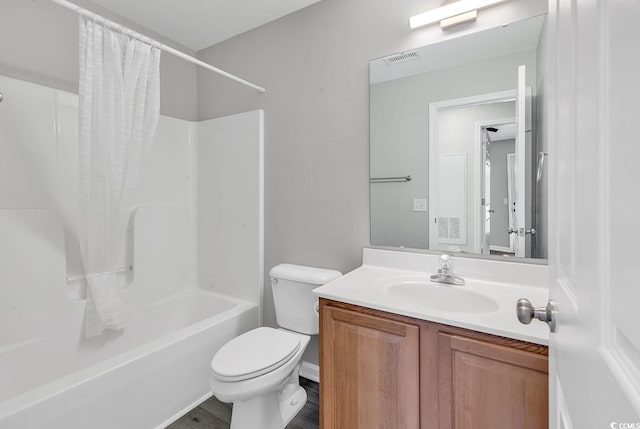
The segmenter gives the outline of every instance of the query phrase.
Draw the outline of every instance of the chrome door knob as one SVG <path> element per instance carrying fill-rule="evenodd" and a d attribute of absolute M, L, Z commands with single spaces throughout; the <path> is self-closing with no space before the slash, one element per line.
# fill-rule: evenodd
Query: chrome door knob
<path fill-rule="evenodd" d="M 533 307 L 531 303 L 528 299 L 521 299 L 517 301 L 516 309 L 517 317 L 520 322 L 524 324 L 530 324 L 533 319 L 536 319 L 547 323 L 551 332 L 555 332 L 555 321 L 554 314 L 555 306 L 552 300 L 549 301 L 546 307 Z"/>
<path fill-rule="evenodd" d="M 536 229 L 532 228 L 533 229 L 528 229 L 520 228 L 516 229 L 509 227 L 507 230 L 508 234 L 516 234 L 521 237 L 525 235 L 536 235 L 537 233 Z"/>

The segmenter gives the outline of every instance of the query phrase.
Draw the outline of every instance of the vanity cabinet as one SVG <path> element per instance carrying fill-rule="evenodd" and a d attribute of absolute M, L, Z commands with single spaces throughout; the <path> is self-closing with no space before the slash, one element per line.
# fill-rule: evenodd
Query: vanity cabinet
<path fill-rule="evenodd" d="M 320 423 L 322 429 L 368 429 L 372 428 L 397 429 L 503 429 L 542 429 L 548 426 L 548 368 L 547 347 L 397 315 L 329 300 L 320 299 L 321 330 L 320 335 Z"/>
<path fill-rule="evenodd" d="M 440 429 L 467 428 L 506 428 L 539 429 L 548 427 L 548 390 L 547 357 L 533 353 L 495 344 L 489 340 L 471 339 L 463 336 L 440 333 L 438 350 L 439 380 L 438 386 L 439 408 L 439 426 L 431 425 Z"/>
<path fill-rule="evenodd" d="M 350 310 L 323 305 L 321 309 L 321 352 L 323 356 L 321 366 L 322 428 L 350 428 L 419 429 L 419 329 L 417 325 Z"/>

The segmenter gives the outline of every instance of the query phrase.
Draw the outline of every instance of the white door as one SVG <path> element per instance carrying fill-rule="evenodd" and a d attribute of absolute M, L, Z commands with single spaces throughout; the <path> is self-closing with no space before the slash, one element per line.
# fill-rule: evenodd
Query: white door
<path fill-rule="evenodd" d="M 515 196 L 515 178 L 516 158 L 515 153 L 507 153 L 507 198 L 509 214 L 508 215 L 508 227 L 512 230 L 517 230 L 514 210 L 516 197 Z M 517 236 L 514 234 L 509 234 L 510 249 L 512 250 L 514 254 L 517 252 Z"/>
<path fill-rule="evenodd" d="M 491 205 L 491 140 L 489 136 L 489 132 L 486 128 L 482 128 L 482 162 L 481 167 L 482 173 L 482 202 L 484 206 L 484 209 L 482 213 L 483 219 L 481 226 L 481 240 L 480 238 L 482 253 L 490 256 L 491 240 L 491 216 L 493 209 Z"/>
<path fill-rule="evenodd" d="M 516 179 L 516 199 L 515 210 L 516 232 L 512 234 L 516 237 L 516 257 L 525 257 L 526 241 L 526 202 L 526 131 L 527 127 L 526 114 L 526 88 L 525 84 L 526 66 L 522 65 L 518 67 L 518 81 L 516 103 L 516 134 L 515 143 L 516 165 L 515 171 Z"/>
<path fill-rule="evenodd" d="M 639 201 L 640 175 L 640 80 L 640 0 L 550 0 L 549 31 L 551 100 L 549 113 L 551 152 L 548 160 L 552 166 L 550 229 L 550 297 L 555 301 L 557 326 L 550 343 L 550 416 L 552 429 L 640 429 L 640 264 L 637 244 L 640 237 Z"/>

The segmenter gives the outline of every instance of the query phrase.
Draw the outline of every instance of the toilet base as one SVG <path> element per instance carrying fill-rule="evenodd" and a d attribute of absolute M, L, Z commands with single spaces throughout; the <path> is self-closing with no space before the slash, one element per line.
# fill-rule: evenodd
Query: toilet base
<path fill-rule="evenodd" d="M 293 382 L 290 381 L 280 389 L 260 396 L 244 400 L 234 402 L 230 429 L 283 429 L 304 406 L 307 399 L 306 391 L 302 388 L 297 381 Z"/>
<path fill-rule="evenodd" d="M 280 395 L 280 412 L 283 422 L 283 428 L 293 419 L 304 406 L 307 400 L 307 393 L 298 383 L 297 386 L 291 390 L 289 395 Z"/>

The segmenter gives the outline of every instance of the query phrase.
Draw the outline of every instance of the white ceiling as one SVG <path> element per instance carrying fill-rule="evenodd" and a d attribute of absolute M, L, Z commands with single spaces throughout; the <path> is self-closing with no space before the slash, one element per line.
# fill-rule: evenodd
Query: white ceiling
<path fill-rule="evenodd" d="M 420 56 L 415 60 L 389 65 L 384 61 L 386 57 L 370 61 L 370 83 L 373 84 L 402 78 L 431 71 L 483 60 L 524 52 L 536 49 L 545 17 L 542 15 L 490 29 L 469 35 L 451 39 L 441 42 L 428 45 L 415 49 Z"/>
<path fill-rule="evenodd" d="M 198 51 L 308 6 L 321 0 L 133 0 L 92 0 L 92 2 L 116 14 L 124 17 L 193 50 Z"/>

